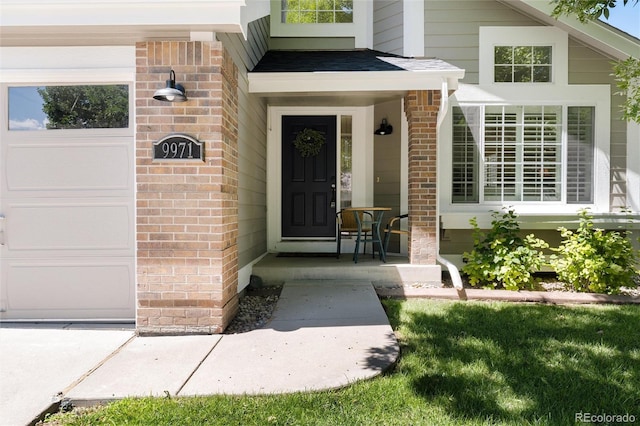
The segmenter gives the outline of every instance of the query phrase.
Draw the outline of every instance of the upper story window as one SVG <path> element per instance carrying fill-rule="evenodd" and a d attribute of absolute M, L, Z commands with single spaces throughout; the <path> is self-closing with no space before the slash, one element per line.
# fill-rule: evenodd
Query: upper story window
<path fill-rule="evenodd" d="M 372 40 L 373 1 L 369 0 L 270 0 L 271 11 L 270 20 L 270 35 L 274 38 L 288 38 L 292 39 L 305 38 L 323 38 L 340 39 L 347 43 L 352 39 L 354 48 L 371 48 Z"/>
<path fill-rule="evenodd" d="M 12 87 L 8 88 L 9 100 L 9 118 L 8 131 L 30 130 L 81 129 L 121 129 L 129 127 L 129 86 L 125 84 L 111 84 L 107 85 L 25 86 Z"/>
<path fill-rule="evenodd" d="M 494 81 L 512 83 L 551 82 L 552 70 L 552 46 L 494 46 Z"/>
<path fill-rule="evenodd" d="M 329 23 L 353 23 L 353 0 L 282 0 L 281 13 L 281 23 L 308 24 Z"/>
<path fill-rule="evenodd" d="M 521 85 L 547 83 L 561 85 L 568 84 L 568 36 L 566 32 L 552 27 L 480 27 L 479 40 L 480 44 L 479 53 L 479 81 L 480 85 L 505 84 L 513 83 Z"/>

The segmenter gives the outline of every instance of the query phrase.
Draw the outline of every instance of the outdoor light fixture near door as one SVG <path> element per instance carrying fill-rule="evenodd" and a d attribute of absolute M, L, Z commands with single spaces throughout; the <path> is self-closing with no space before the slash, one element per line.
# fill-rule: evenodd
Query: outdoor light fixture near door
<path fill-rule="evenodd" d="M 379 128 L 373 133 L 376 135 L 388 135 L 392 133 L 393 129 L 394 128 L 390 125 L 389 125 L 386 118 L 383 118 Z"/>
<path fill-rule="evenodd" d="M 172 69 L 170 72 L 170 79 L 166 81 L 166 87 L 162 89 L 157 90 L 154 94 L 153 98 L 157 100 L 168 102 L 183 102 L 188 100 L 183 86 L 176 83 L 175 78 L 175 73 Z"/>

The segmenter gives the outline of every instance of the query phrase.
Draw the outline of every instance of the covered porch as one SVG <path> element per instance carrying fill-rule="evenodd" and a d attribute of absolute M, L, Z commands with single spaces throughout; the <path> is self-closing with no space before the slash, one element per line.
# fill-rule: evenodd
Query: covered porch
<path fill-rule="evenodd" d="M 435 58 L 405 58 L 385 53 L 367 50 L 349 51 L 290 51 L 268 52 L 249 75 L 249 93 L 266 99 L 269 110 L 267 152 L 267 256 L 253 266 L 252 275 L 259 276 L 268 284 L 289 279 L 332 279 L 336 277 L 370 280 L 376 283 L 405 284 L 415 282 L 440 283 L 442 273 L 438 264 L 438 224 L 436 152 L 439 125 L 447 110 L 447 100 L 465 71 Z M 292 204 L 287 202 L 283 175 L 291 174 L 286 166 L 298 162 L 282 155 L 289 148 L 292 131 L 285 126 L 289 117 L 335 116 L 336 129 L 337 151 L 327 156 L 336 158 L 337 172 L 328 172 L 327 188 L 318 188 L 317 193 L 331 194 L 331 183 L 338 197 L 331 197 L 333 211 L 322 211 L 323 218 L 330 218 L 343 208 L 371 206 L 391 208 L 390 215 L 408 214 L 406 227 L 409 237 L 392 251 L 400 256 L 389 256 L 387 264 L 362 256 L 356 266 L 348 253 L 340 257 L 277 257 L 276 253 L 297 253 L 330 252 L 335 248 L 335 226 L 328 224 L 329 233 L 304 233 L 304 220 L 301 234 L 287 232 L 286 212 Z M 394 136 L 390 138 L 376 133 L 380 122 L 391 115 Z M 345 134 L 352 154 L 347 181 L 343 167 Z M 391 140 L 396 141 L 397 164 L 388 158 Z M 391 167 L 396 180 L 391 187 L 384 175 Z M 348 241 L 343 253 L 353 250 Z M 377 190 L 382 187 L 387 188 L 381 193 Z"/>

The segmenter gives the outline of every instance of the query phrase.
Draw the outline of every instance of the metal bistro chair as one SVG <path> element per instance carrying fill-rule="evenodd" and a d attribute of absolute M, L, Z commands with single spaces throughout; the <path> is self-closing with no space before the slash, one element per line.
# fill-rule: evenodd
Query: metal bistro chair
<path fill-rule="evenodd" d="M 392 234 L 401 235 L 409 235 L 409 232 L 406 230 L 400 229 L 400 223 L 401 219 L 405 219 L 408 218 L 408 214 L 404 214 L 402 215 L 396 216 L 390 219 L 386 226 L 384 230 L 385 235 L 384 238 L 384 247 L 385 253 L 387 253 L 389 241 Z"/>
<path fill-rule="evenodd" d="M 337 232 L 337 258 L 339 258 L 341 253 L 341 241 L 343 236 L 347 236 L 349 237 L 358 235 L 358 225 L 355 216 L 354 211 L 348 208 L 344 208 L 336 214 Z M 364 240 L 365 240 L 363 253 L 366 253 L 366 245 L 367 235 L 372 232 L 370 223 L 372 222 L 372 214 L 368 212 L 358 211 L 361 223 L 365 224 L 367 225 L 363 225 L 362 232 L 365 236 Z M 371 220 L 363 221 L 365 213 Z M 354 257 L 355 259 L 355 252 Z"/>

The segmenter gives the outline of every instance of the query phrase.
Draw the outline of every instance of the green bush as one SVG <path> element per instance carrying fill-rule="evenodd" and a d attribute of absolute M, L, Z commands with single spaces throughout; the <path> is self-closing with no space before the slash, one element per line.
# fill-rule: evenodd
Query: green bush
<path fill-rule="evenodd" d="M 520 229 L 514 209 L 505 209 L 504 213 L 498 212 L 492 212 L 492 227 L 486 235 L 479 227 L 476 218 L 472 218 L 470 222 L 474 229 L 473 233 L 474 247 L 471 253 L 465 252 L 463 256 L 466 263 L 462 270 L 467 275 L 471 285 L 488 288 L 503 287 L 510 290 L 533 289 L 535 282 L 532 275 L 545 263 L 545 256 L 539 249 L 549 248 L 547 243 L 531 234 L 524 238 L 520 237 Z"/>
<path fill-rule="evenodd" d="M 602 229 L 594 228 L 593 217 L 589 215 L 587 210 L 582 210 L 578 213 L 580 218 L 578 228 L 575 232 L 562 227 L 558 229 L 564 239 L 556 250 L 559 255 L 551 258 L 551 264 L 555 269 L 559 279 L 569 287 L 580 292 L 589 292 L 613 294 L 619 293 L 620 287 L 629 285 L 637 271 L 635 270 L 636 254 L 626 232 L 606 231 Z"/>

